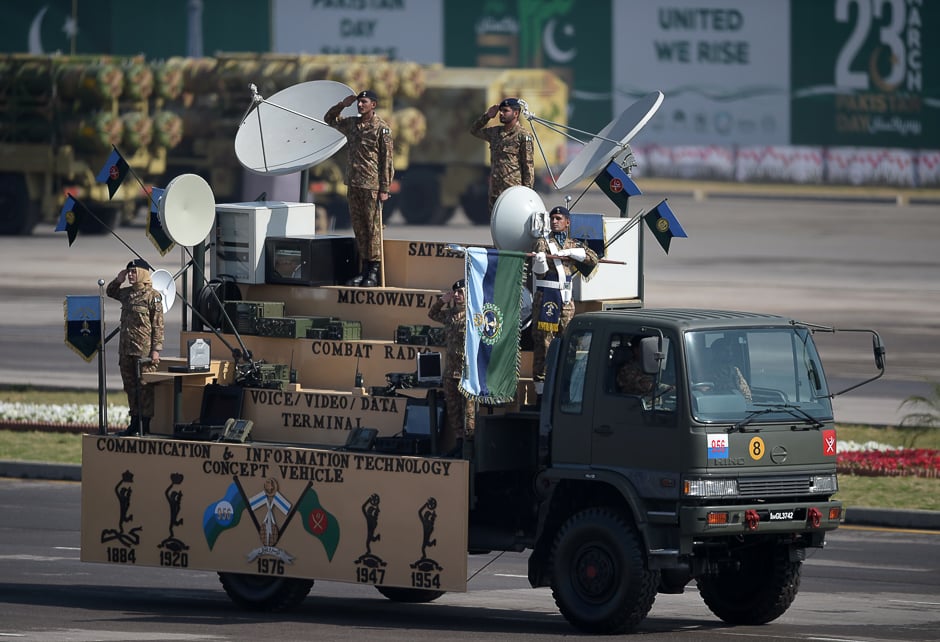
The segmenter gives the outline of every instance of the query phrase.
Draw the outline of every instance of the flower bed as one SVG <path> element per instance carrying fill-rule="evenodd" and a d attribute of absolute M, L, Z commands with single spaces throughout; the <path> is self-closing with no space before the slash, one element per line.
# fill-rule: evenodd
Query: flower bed
<path fill-rule="evenodd" d="M 940 478 L 940 450 L 916 449 L 897 449 L 840 451 L 837 456 L 837 473 L 864 476 L 912 476 L 930 478 Z"/>

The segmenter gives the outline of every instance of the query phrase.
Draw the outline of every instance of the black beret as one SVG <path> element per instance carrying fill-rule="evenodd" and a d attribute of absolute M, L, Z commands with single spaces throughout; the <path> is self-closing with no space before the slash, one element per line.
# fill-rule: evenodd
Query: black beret
<path fill-rule="evenodd" d="M 465 288 L 465 281 L 464 279 L 460 279 L 455 282 L 452 287 L 454 291 Z"/>
<path fill-rule="evenodd" d="M 562 215 L 567 218 L 570 218 L 570 213 L 567 207 L 560 206 L 556 206 L 549 212 L 549 216 L 550 215 L 558 213 Z"/>
<path fill-rule="evenodd" d="M 378 97 L 376 93 L 371 90 L 362 90 L 357 96 L 357 98 L 366 98 L 374 102 L 378 102 Z"/>
<path fill-rule="evenodd" d="M 140 258 L 138 258 L 129 262 L 126 267 L 127 269 L 136 268 L 143 268 L 149 270 L 153 269 L 151 265 L 146 261 Z"/>
<path fill-rule="evenodd" d="M 507 98 L 499 103 L 499 108 L 505 107 L 509 107 L 515 110 L 520 110 L 521 106 L 519 100 L 516 98 Z"/>

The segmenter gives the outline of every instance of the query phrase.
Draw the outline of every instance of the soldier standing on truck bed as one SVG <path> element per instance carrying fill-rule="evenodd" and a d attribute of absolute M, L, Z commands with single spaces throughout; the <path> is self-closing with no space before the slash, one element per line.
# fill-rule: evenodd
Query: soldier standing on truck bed
<path fill-rule="evenodd" d="M 488 142 L 490 150 L 489 211 L 491 216 L 493 206 L 499 195 L 507 188 L 518 185 L 534 188 L 534 155 L 532 138 L 524 129 L 519 121 L 521 105 L 517 98 L 506 98 L 497 105 L 493 105 L 482 115 L 474 121 L 470 129 L 471 134 Z M 485 124 L 498 114 L 501 125 L 485 128 Z"/>
<path fill-rule="evenodd" d="M 350 95 L 329 109 L 324 117 L 325 122 L 345 135 L 347 139 L 347 169 L 345 183 L 348 187 L 347 197 L 352 225 L 358 248 L 361 265 L 360 274 L 349 281 L 347 285 L 366 287 L 374 287 L 379 284 L 382 255 L 382 221 L 381 204 L 389 198 L 389 190 L 394 176 L 393 157 L 393 141 L 390 126 L 374 112 L 377 105 L 377 96 L 372 90 L 365 90 L 356 95 Z M 339 117 L 340 112 L 356 101 L 359 117 Z"/>
<path fill-rule="evenodd" d="M 532 263 L 535 291 L 533 298 L 533 377 L 536 394 L 541 397 L 544 384 L 546 367 L 545 358 L 549 344 L 555 336 L 562 334 L 575 313 L 575 307 L 572 299 L 571 278 L 578 270 L 585 276 L 590 276 L 599 262 L 595 252 L 570 236 L 570 214 L 567 208 L 557 205 L 549 213 L 551 231 L 547 236 L 539 238 L 534 242 Z"/>
<path fill-rule="evenodd" d="M 440 452 L 447 453 L 461 447 L 465 438 L 471 437 L 474 429 L 474 419 L 473 404 L 459 392 L 458 386 L 462 373 L 465 356 L 466 316 L 465 281 L 461 279 L 453 284 L 452 290 L 435 299 L 428 312 L 428 317 L 444 326 L 447 371 L 443 375 L 443 388 L 447 413 L 446 421 L 440 442 Z"/>
<path fill-rule="evenodd" d="M 119 367 L 129 406 L 130 424 L 120 435 L 127 436 L 148 433 L 150 422 L 154 412 L 154 394 L 153 387 L 142 382 L 140 360 L 150 360 L 150 365 L 144 367 L 144 371 L 151 371 L 156 369 L 164 341 L 164 315 L 162 297 L 152 286 L 149 264 L 142 259 L 134 259 L 107 285 L 106 295 L 121 302 L 120 334 L 119 339 Z M 121 287 L 126 278 L 130 287 Z"/>

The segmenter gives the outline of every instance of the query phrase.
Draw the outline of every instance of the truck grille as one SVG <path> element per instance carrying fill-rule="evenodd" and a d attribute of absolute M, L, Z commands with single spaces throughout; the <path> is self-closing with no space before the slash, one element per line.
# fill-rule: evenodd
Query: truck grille
<path fill-rule="evenodd" d="M 808 494 L 810 486 L 810 478 L 806 476 L 790 476 L 782 477 L 739 478 L 738 483 L 740 497 L 757 497 L 780 496 Z"/>

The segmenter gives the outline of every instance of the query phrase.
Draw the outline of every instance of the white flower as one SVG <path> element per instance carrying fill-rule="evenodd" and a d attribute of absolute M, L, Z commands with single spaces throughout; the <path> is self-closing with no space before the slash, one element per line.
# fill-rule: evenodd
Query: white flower
<path fill-rule="evenodd" d="M 99 409 L 97 404 L 64 404 L 58 405 L 0 402 L 0 421 L 24 423 L 49 424 L 63 424 L 96 425 L 99 421 Z M 126 425 L 129 412 L 128 406 L 108 404 L 107 411 L 108 422 L 109 426 L 121 426 Z"/>

